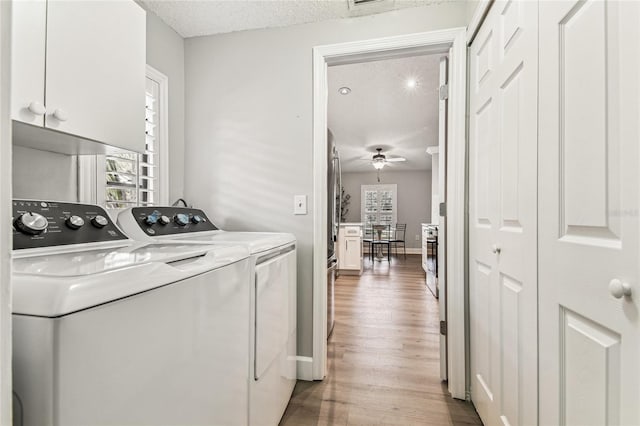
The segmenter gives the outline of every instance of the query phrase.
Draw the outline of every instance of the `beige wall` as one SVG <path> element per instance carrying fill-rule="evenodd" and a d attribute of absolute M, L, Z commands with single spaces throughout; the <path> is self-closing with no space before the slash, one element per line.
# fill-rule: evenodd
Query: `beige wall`
<path fill-rule="evenodd" d="M 309 200 L 309 212 L 313 212 L 312 79 L 312 50 L 314 46 L 466 26 L 466 6 L 465 2 L 443 2 L 423 7 L 394 11 L 360 18 L 336 20 L 281 28 L 239 32 L 216 36 L 200 37 L 185 40 L 186 122 L 185 152 L 185 194 L 188 200 L 205 209 L 221 227 L 231 230 L 264 230 L 293 232 L 298 238 L 298 352 L 304 356 L 312 356 L 312 269 L 313 215 L 293 216 L 293 195 L 306 194 Z"/>
<path fill-rule="evenodd" d="M 407 223 L 406 240 L 406 248 L 420 248 L 421 223 L 430 223 L 431 207 L 431 171 L 390 171 L 382 169 L 380 184 L 377 180 L 377 172 L 363 172 L 343 173 L 343 185 L 345 192 L 351 196 L 348 214 L 346 218 L 346 222 L 361 222 L 361 185 L 392 184 L 397 184 L 397 223 Z"/>

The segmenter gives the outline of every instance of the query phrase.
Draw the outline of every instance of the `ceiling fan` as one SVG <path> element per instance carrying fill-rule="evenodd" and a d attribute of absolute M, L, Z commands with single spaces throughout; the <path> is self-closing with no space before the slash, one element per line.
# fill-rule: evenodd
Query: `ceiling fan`
<path fill-rule="evenodd" d="M 381 170 L 386 164 L 396 162 L 403 162 L 407 159 L 403 157 L 393 157 L 387 158 L 382 152 L 382 148 L 376 148 L 377 154 L 373 155 L 372 159 L 372 163 L 373 167 L 377 170 Z"/>

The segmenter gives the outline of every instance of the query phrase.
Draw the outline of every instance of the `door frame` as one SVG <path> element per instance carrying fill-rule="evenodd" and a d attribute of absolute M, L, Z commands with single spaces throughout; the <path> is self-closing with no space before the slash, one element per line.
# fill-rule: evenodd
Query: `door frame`
<path fill-rule="evenodd" d="M 0 171 L 0 223 L 6 224 L 10 222 L 12 214 L 11 204 L 12 158 L 10 86 L 11 28 L 11 1 L 0 1 Z M 11 332 L 11 265 L 12 235 L 8 226 L 1 226 L 0 231 L 0 425 L 11 424 L 12 414 L 12 386 L 11 347 L 12 343 Z"/>
<path fill-rule="evenodd" d="M 449 363 L 448 368 L 448 388 L 453 398 L 466 399 L 466 366 L 467 348 L 465 338 L 465 267 L 466 245 L 466 193 L 467 189 L 466 168 L 466 122 L 467 30 L 463 27 L 450 29 L 329 45 L 317 46 L 313 48 L 313 208 L 313 344 L 312 379 L 321 380 L 326 376 L 327 354 L 326 327 L 327 305 L 327 276 L 326 271 L 327 227 L 327 116 L 328 94 L 327 67 L 331 65 L 355 63 L 421 54 L 446 53 L 451 47 L 451 79 L 449 83 L 449 104 L 447 176 L 447 273 L 448 308 L 447 321 Z"/>

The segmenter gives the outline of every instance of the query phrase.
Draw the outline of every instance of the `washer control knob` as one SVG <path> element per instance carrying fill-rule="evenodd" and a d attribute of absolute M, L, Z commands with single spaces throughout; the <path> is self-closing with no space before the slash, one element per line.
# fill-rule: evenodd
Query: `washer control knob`
<path fill-rule="evenodd" d="M 161 215 L 159 219 L 159 223 L 162 225 L 166 225 L 170 223 L 171 221 L 171 220 L 168 216 L 164 215 Z"/>
<path fill-rule="evenodd" d="M 185 214 L 179 213 L 178 215 L 177 213 L 174 219 L 177 224 L 181 226 L 186 226 L 189 222 L 189 216 Z"/>
<path fill-rule="evenodd" d="M 67 226 L 71 229 L 76 230 L 82 227 L 85 223 L 84 219 L 82 217 L 75 215 L 71 215 L 73 216 L 68 217 L 65 222 Z"/>
<path fill-rule="evenodd" d="M 144 219 L 144 223 L 145 223 L 148 225 L 155 225 L 158 221 L 160 214 L 160 212 L 156 211 L 155 211 L 152 213 Z"/>
<path fill-rule="evenodd" d="M 20 232 L 31 235 L 36 235 L 40 234 L 46 230 L 48 226 L 48 220 L 43 215 L 36 213 L 32 212 L 28 212 L 23 214 L 16 219 L 14 223 L 15 226 Z"/>
<path fill-rule="evenodd" d="M 197 224 L 203 222 L 203 218 L 199 215 L 193 215 L 191 218 L 192 223 Z"/>
<path fill-rule="evenodd" d="M 94 216 L 91 220 L 92 225 L 96 227 L 97 228 L 103 228 L 108 225 L 109 222 L 107 218 L 101 215 Z"/>

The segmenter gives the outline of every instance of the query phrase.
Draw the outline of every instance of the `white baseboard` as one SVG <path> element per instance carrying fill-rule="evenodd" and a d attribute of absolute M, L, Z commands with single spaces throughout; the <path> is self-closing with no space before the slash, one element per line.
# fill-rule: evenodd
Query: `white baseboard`
<path fill-rule="evenodd" d="M 298 380 L 313 381 L 313 358 L 311 357 L 297 356 L 297 376 Z"/>
<path fill-rule="evenodd" d="M 406 248 L 406 254 L 420 254 L 422 253 L 422 249 L 420 248 Z M 402 249 L 400 249 L 398 253 L 398 255 L 402 255 L 403 253 Z M 395 248 L 392 252 L 393 255 L 395 255 Z M 368 250 L 363 250 L 365 251 L 363 252 L 368 254 Z"/>

